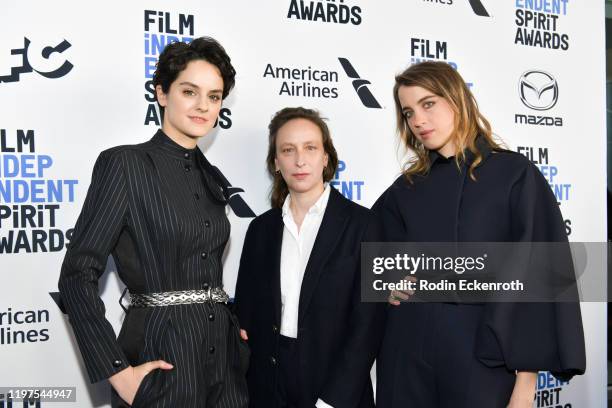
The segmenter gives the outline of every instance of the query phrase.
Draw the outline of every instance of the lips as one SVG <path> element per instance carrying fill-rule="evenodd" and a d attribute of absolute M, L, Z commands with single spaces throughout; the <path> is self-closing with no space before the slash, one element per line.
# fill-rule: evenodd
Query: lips
<path fill-rule="evenodd" d="M 310 173 L 296 173 L 292 174 L 293 177 L 299 180 L 302 180 L 306 178 L 309 174 Z"/>
<path fill-rule="evenodd" d="M 189 116 L 190 120 L 198 124 L 203 124 L 207 122 L 208 120 L 202 117 L 194 116 Z"/>
<path fill-rule="evenodd" d="M 429 130 L 427 130 L 419 132 L 419 136 L 424 139 L 428 138 L 433 132 L 435 130 L 431 129 Z"/>

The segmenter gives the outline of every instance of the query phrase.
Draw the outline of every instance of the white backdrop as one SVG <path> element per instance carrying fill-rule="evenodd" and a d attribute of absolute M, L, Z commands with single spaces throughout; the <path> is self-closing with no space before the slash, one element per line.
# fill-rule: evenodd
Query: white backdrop
<path fill-rule="evenodd" d="M 211 162 L 217 165 L 257 215 L 268 209 L 269 180 L 265 172 L 267 125 L 273 113 L 283 107 L 300 105 L 318 109 L 326 116 L 344 168 L 334 183 L 340 191 L 369 207 L 399 173 L 403 155 L 395 135 L 392 89 L 394 75 L 418 59 L 442 59 L 454 64 L 468 82 L 497 134 L 512 149 L 528 155 L 540 165 L 557 194 L 571 241 L 606 241 L 605 227 L 604 4 L 599 0 L 438 0 L 385 1 L 361 0 L 322 1 L 278 0 L 254 3 L 249 1 L 109 1 L 99 4 L 69 0 L 58 2 L 11 2 L 4 5 L 0 18 L 0 182 L 0 386 L 76 386 L 78 403 L 55 403 L 54 407 L 100 407 L 108 405 L 108 384 L 89 385 L 68 323 L 47 293 L 55 292 L 66 241 L 84 200 L 95 158 L 103 150 L 114 145 L 146 142 L 157 128 L 154 120 L 145 125 L 150 109 L 147 71 L 157 56 L 150 45 L 159 38 L 213 36 L 225 46 L 237 71 L 236 88 L 225 103 L 219 126 L 199 144 Z M 535 407 L 598 407 L 606 405 L 606 309 L 604 303 L 582 303 L 587 347 L 587 374 L 560 386 L 541 372 Z M 232 295 L 239 257 L 249 219 L 230 214 L 232 232 L 225 263 L 224 285 Z M 118 329 L 123 316 L 117 302 L 120 291 L 112 263 L 100 286 L 110 320 Z M 276 77 L 276 68 L 330 72 L 330 81 Z M 321 97 L 296 95 L 292 87 L 329 89 Z M 339 59 L 347 59 L 359 78 L 349 78 Z M 361 79 L 369 82 L 357 82 L 362 98 L 369 89 L 371 98 L 362 103 L 352 82 Z M 520 81 L 522 74 L 542 96 Z M 557 101 L 550 109 L 538 110 L 553 100 Z M 545 16 L 537 28 L 538 15 Z M 146 14 L 153 20 L 147 27 Z"/>

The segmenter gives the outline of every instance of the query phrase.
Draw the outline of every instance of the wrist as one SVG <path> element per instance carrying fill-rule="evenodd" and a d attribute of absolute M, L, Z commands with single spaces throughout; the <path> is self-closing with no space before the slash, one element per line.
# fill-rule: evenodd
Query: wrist
<path fill-rule="evenodd" d="M 125 382 L 127 376 L 131 374 L 131 369 L 133 369 L 133 366 L 129 366 L 117 372 L 110 377 L 108 379 L 109 382 L 114 389 L 119 384 Z"/>

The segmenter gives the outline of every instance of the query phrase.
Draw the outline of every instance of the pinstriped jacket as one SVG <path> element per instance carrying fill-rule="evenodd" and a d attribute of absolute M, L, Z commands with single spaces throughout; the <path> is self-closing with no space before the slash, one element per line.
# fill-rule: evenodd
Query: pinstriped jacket
<path fill-rule="evenodd" d="M 188 305 L 134 309 L 129 309 L 118 340 L 105 315 L 105 307 L 98 294 L 98 280 L 104 272 L 108 255 L 112 253 L 120 277 L 132 294 L 222 287 L 222 254 L 229 236 L 230 225 L 225 213 L 225 200 L 221 189 L 207 170 L 211 166 L 199 149 L 184 149 L 159 130 L 150 141 L 138 145 L 114 147 L 101 153 L 94 167 L 91 184 L 62 266 L 59 284 L 62 300 L 65 306 L 91 382 L 106 378 L 131 365 L 162 358 L 178 367 L 174 375 L 188 376 L 205 365 L 214 366 L 215 359 L 219 359 L 219 367 L 226 366 L 228 335 L 231 329 L 231 317 L 222 304 Z M 208 369 L 218 376 L 224 376 L 223 369 Z"/>

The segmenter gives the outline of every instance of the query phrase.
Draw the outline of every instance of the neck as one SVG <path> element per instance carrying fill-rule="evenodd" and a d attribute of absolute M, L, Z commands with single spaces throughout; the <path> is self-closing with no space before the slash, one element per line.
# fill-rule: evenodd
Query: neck
<path fill-rule="evenodd" d="M 450 142 L 448 143 L 437 150 L 438 153 L 446 158 L 453 157 L 456 153 L 456 148 L 454 144 L 455 143 Z"/>
<path fill-rule="evenodd" d="M 321 196 L 324 191 L 325 187 L 323 183 L 310 190 L 305 192 L 298 192 L 290 191 L 290 202 L 289 206 L 297 225 L 300 226 L 305 215 L 308 211 L 317 201 Z"/>
<path fill-rule="evenodd" d="M 182 147 L 188 149 L 194 149 L 197 145 L 197 138 L 193 138 L 186 135 L 180 132 L 173 128 L 168 127 L 162 124 L 162 130 L 169 138 Z"/>

